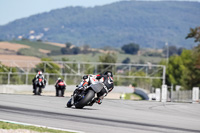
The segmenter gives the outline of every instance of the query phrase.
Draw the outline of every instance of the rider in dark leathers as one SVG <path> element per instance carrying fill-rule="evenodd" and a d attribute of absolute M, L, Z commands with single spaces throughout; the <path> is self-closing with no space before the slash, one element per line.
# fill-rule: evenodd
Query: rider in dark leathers
<path fill-rule="evenodd" d="M 56 89 L 56 96 L 58 96 L 58 92 L 59 86 L 64 86 L 64 90 L 63 90 L 64 92 L 66 88 L 66 84 L 65 81 L 60 78 L 58 78 L 55 85 Z M 64 94 L 63 95 L 64 97 Z"/>
<path fill-rule="evenodd" d="M 37 75 L 36 75 L 32 81 L 33 87 L 33 93 L 35 93 L 36 86 L 35 83 L 36 79 L 40 78 L 38 77 L 41 76 L 42 78 L 44 83 L 43 84 L 43 88 L 45 88 L 46 84 L 46 80 L 42 74 L 42 71 L 38 71 Z"/>
<path fill-rule="evenodd" d="M 107 96 L 108 93 L 111 92 L 114 87 L 113 76 L 112 72 L 108 71 L 103 74 L 101 74 L 97 75 L 97 79 L 99 79 L 99 81 L 103 83 L 104 87 L 102 89 L 98 94 L 97 92 L 97 97 L 96 102 L 99 104 L 101 104 L 104 97 Z"/>

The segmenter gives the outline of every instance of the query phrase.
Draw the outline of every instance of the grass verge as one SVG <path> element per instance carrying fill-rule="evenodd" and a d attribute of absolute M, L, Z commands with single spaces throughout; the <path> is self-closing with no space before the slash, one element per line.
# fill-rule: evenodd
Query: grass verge
<path fill-rule="evenodd" d="M 127 94 L 122 94 L 120 97 L 120 99 L 129 100 L 142 100 L 142 99 L 139 95 L 132 93 L 125 93 Z"/>
<path fill-rule="evenodd" d="M 55 133 L 74 133 L 72 132 L 64 131 L 51 129 L 40 127 L 30 126 L 26 125 L 14 124 L 15 123 L 1 122 L 0 120 L 0 129 L 5 129 L 9 130 L 10 129 L 15 129 L 13 130 L 18 129 L 23 129 L 30 130 L 38 132 L 42 132 Z"/>

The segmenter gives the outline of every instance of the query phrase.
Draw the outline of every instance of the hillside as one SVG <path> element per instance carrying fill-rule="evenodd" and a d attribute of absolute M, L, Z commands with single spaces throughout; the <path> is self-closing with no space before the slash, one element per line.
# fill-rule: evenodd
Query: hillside
<path fill-rule="evenodd" d="M 97 6 L 92 8 L 74 7 L 68 7 L 47 12 L 31 16 L 27 18 L 20 19 L 3 26 L 0 26 L 0 40 L 11 40 L 14 38 L 22 37 L 32 39 L 40 39 L 45 41 L 63 43 L 70 42 L 78 46 L 86 44 L 97 48 L 99 47 L 110 46 L 118 48 L 127 43 L 134 42 L 138 44 L 142 47 L 160 48 L 163 47 L 166 41 L 171 45 L 175 45 L 178 47 L 183 47 L 190 48 L 194 41 L 190 40 L 185 40 L 185 37 L 189 31 L 189 28 L 199 26 L 200 19 L 199 15 L 200 9 L 200 2 L 182 2 L 168 1 L 163 2 L 157 1 L 158 2 L 142 1 L 123 1 L 103 6 Z"/>

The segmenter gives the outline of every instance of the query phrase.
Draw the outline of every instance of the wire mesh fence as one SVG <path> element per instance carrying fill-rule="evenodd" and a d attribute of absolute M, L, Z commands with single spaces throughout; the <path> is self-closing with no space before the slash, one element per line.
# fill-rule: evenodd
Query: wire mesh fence
<path fill-rule="evenodd" d="M 54 84 L 57 78 L 60 77 L 64 79 L 67 84 L 76 84 L 81 81 L 81 77 L 86 74 L 97 74 L 102 73 L 108 70 L 113 72 L 115 79 L 115 84 L 118 85 L 128 85 L 132 83 L 137 80 L 137 82 L 143 81 L 147 81 L 148 82 L 145 82 L 150 84 L 152 79 L 158 79 L 162 80 L 163 84 L 165 83 L 165 66 L 160 65 L 144 64 L 133 64 L 111 63 L 89 62 L 76 62 L 54 61 L 11 61 L 1 60 L 0 67 L 1 68 L 0 75 L 0 84 L 32 84 L 32 80 L 36 74 L 36 72 L 40 70 L 43 71 L 43 72 L 48 84 Z"/>
<path fill-rule="evenodd" d="M 192 102 L 192 90 L 182 90 L 178 91 L 174 91 L 172 92 L 172 96 L 171 100 L 174 102 Z"/>

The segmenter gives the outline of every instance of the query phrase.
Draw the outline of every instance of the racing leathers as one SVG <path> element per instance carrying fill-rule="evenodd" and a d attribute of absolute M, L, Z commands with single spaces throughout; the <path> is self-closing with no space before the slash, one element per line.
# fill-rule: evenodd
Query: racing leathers
<path fill-rule="evenodd" d="M 43 86 L 44 89 L 46 85 L 46 80 L 42 74 L 37 74 L 32 81 L 33 87 L 33 93 L 35 93 L 36 85 L 35 83 L 36 79 L 39 79 L 39 77 L 42 78 Z"/>
<path fill-rule="evenodd" d="M 100 82 L 102 82 L 103 86 L 102 90 L 98 93 L 97 94 L 98 99 L 97 100 L 96 102 L 99 104 L 101 104 L 104 97 L 107 96 L 108 93 L 111 92 L 114 87 L 113 78 L 113 77 L 106 75 L 97 75 L 97 77 L 95 78 L 99 79 Z"/>
<path fill-rule="evenodd" d="M 62 92 L 62 96 L 64 96 L 64 92 L 66 88 L 66 84 L 65 81 L 61 80 L 63 79 L 58 79 L 56 82 L 55 86 L 56 90 L 56 96 L 60 95 L 58 94 L 59 92 L 58 93 L 59 89 L 63 89 Z"/>
<path fill-rule="evenodd" d="M 86 79 L 82 79 L 84 80 L 80 83 L 79 87 L 81 86 L 86 87 L 92 84 L 95 84 L 97 82 L 101 82 L 103 85 L 103 87 L 100 92 L 97 93 L 97 97 L 98 98 L 94 99 L 93 103 L 96 102 L 99 104 L 101 104 L 104 97 L 107 96 L 108 93 L 111 92 L 114 87 L 113 80 L 114 79 L 110 76 L 104 75 L 100 75 L 100 74 L 98 75 L 88 75 L 88 76 Z"/>

